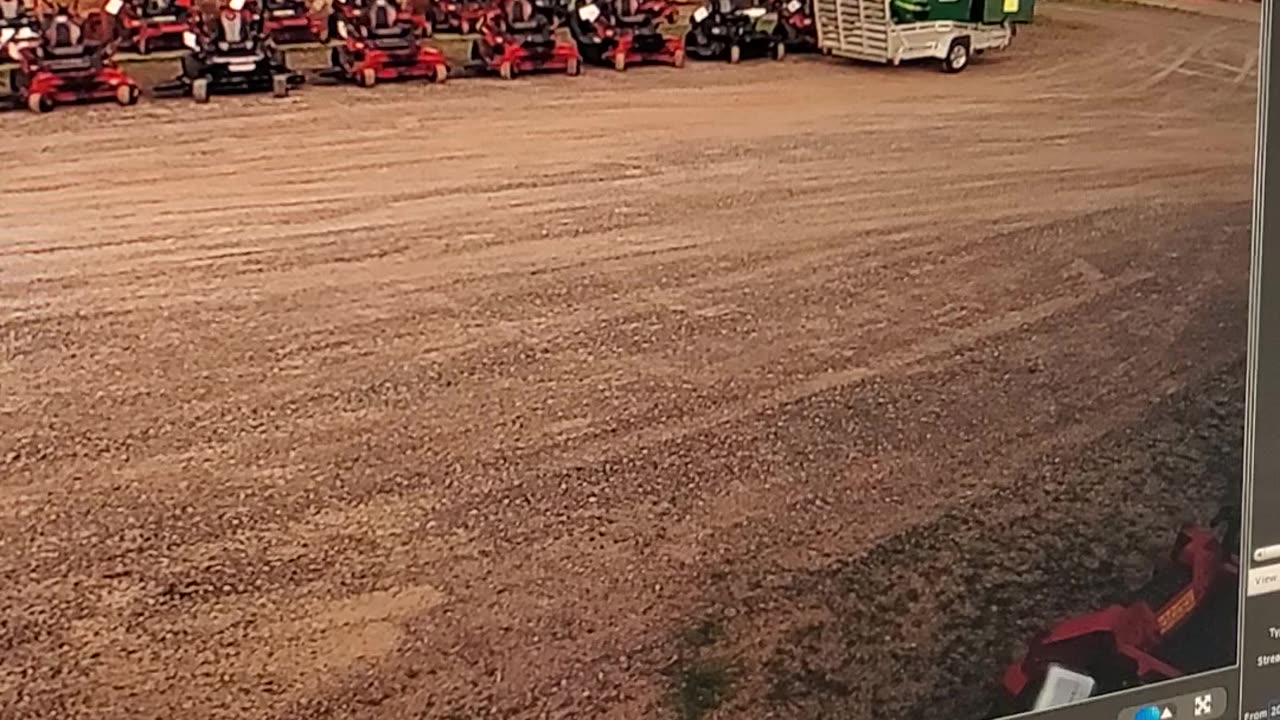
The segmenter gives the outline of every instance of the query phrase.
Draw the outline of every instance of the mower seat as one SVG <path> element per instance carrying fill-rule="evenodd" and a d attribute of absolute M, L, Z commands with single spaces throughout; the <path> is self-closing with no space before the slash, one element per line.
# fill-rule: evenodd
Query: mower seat
<path fill-rule="evenodd" d="M 96 47 L 83 45 L 50 48 L 46 49 L 41 64 L 44 70 L 56 73 L 65 72 L 77 72 L 93 69 L 96 65 Z"/>
<path fill-rule="evenodd" d="M 388 40 L 408 37 L 412 32 L 411 28 L 400 24 L 387 27 L 369 29 L 369 37 L 381 40 Z"/>
<path fill-rule="evenodd" d="M 390 27 L 378 28 L 370 28 L 367 32 L 365 37 L 372 46 L 384 51 L 403 51 L 412 48 L 415 40 L 412 28 L 398 24 Z"/>
<path fill-rule="evenodd" d="M 86 44 L 80 43 L 80 44 L 61 46 L 49 46 L 45 48 L 45 52 L 50 58 L 66 59 L 80 57 L 88 57 L 92 52 L 92 48 Z"/>

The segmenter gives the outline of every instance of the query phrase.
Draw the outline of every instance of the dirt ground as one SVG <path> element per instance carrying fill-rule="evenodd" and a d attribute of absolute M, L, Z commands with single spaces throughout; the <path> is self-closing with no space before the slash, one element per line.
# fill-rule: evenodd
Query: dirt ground
<path fill-rule="evenodd" d="M 6 114 L 0 228 L 0 718 L 432 718 L 889 717 L 951 697 L 958 713 L 986 713 L 995 676 L 1026 635 L 1060 613 L 1089 608 L 1167 543 L 1172 514 L 1210 511 L 1237 472 L 1258 25 L 1147 8 L 1050 2 L 1011 47 L 952 77 L 930 68 L 875 68 L 815 59 L 487 81 L 358 89 L 309 87 L 282 101 L 259 97 Z"/>

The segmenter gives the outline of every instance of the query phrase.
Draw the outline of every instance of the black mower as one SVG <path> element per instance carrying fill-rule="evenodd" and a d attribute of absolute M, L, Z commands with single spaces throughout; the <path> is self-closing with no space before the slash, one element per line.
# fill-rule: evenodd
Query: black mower
<path fill-rule="evenodd" d="M 182 92 L 189 95 L 198 103 L 208 102 L 212 94 L 271 91 L 276 97 L 286 97 L 291 88 L 303 84 L 303 75 L 291 71 L 286 64 L 284 53 L 277 48 L 265 31 L 262 17 L 245 9 L 245 0 L 231 0 L 219 12 L 211 29 L 194 22 L 190 31 L 184 35 L 184 44 L 192 51 L 182 58 L 182 75 L 166 86 L 158 87 L 157 92 Z"/>
<path fill-rule="evenodd" d="M 769 12 L 766 8 L 753 5 L 745 0 L 710 0 L 707 4 L 694 11 L 685 40 L 685 48 L 690 57 L 703 60 L 726 60 L 734 64 L 746 57 L 770 57 L 779 61 L 785 56 L 786 46 L 774 34 L 760 28 L 760 22 Z"/>

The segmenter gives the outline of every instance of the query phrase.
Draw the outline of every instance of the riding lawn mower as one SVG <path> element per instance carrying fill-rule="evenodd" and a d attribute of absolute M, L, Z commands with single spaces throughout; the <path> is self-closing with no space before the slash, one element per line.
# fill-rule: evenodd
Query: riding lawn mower
<path fill-rule="evenodd" d="M 117 3 L 108 3 L 107 13 L 114 17 L 114 28 L 121 49 L 147 54 L 154 50 L 171 50 L 181 48 L 183 33 L 189 29 L 188 16 L 191 10 L 191 0 L 123 0 Z"/>
<path fill-rule="evenodd" d="M 1239 507 L 1223 509 L 1207 527 L 1193 524 L 1180 530 L 1167 561 L 1155 570 L 1147 583 L 1126 602 L 1061 622 L 1033 639 L 1022 658 L 1007 669 L 1003 680 L 1010 712 L 1047 709 L 1092 697 L 1234 664 L 1239 570 Z"/>
<path fill-rule="evenodd" d="M 402 21 L 389 0 L 374 0 L 367 12 L 350 20 L 339 20 L 338 30 L 344 44 L 332 49 L 330 74 L 366 87 L 371 87 L 380 81 L 425 78 L 437 83 L 446 82 L 449 70 L 444 53 L 424 43 L 411 23 Z"/>
<path fill-rule="evenodd" d="M 676 7 L 665 0 L 584 0 L 573 9 L 568 21 L 569 29 L 584 59 L 596 65 L 611 65 L 620 72 L 630 65 L 657 63 L 683 68 L 685 61 L 685 49 L 681 37 L 665 37 L 661 31 L 661 25 L 675 21 L 678 13 Z"/>
<path fill-rule="evenodd" d="M 574 77 L 581 72 L 581 56 L 575 44 L 557 38 L 555 23 L 546 13 L 540 12 L 530 0 L 507 0 L 503 7 L 491 9 L 480 22 L 480 37 L 472 44 L 471 59 L 484 70 L 497 73 L 504 79 L 510 79 L 518 74 L 542 71 L 563 71 Z"/>
<path fill-rule="evenodd" d="M 776 41 L 785 46 L 787 52 L 814 52 L 819 49 L 816 23 L 814 15 L 813 0 L 774 0 L 773 10 L 778 18 L 773 30 Z"/>
<path fill-rule="evenodd" d="M 767 8 L 752 5 L 746 0 L 710 0 L 694 11 L 685 40 L 685 49 L 691 57 L 704 60 L 725 60 L 735 64 L 746 57 L 771 57 L 777 60 L 784 59 L 787 47 L 772 33 L 760 28 L 760 22 L 769 12 Z"/>
<path fill-rule="evenodd" d="M 158 94 L 181 93 L 190 95 L 196 102 L 205 103 L 215 94 L 271 91 L 275 97 L 286 97 L 291 88 L 302 84 L 303 77 L 289 69 L 283 51 L 276 47 L 265 31 L 262 16 L 248 10 L 245 0 L 229 0 L 219 10 L 212 23 L 206 24 L 198 17 L 184 36 L 184 42 L 190 51 L 182 60 L 182 73 L 178 78 L 155 89 Z"/>
<path fill-rule="evenodd" d="M 34 112 L 48 112 L 58 104 L 96 102 L 113 100 L 122 105 L 133 105 L 140 99 L 141 91 L 137 83 L 118 66 L 113 59 L 115 44 L 86 38 L 82 23 L 68 5 L 57 7 L 41 26 L 39 38 L 16 44 L 19 33 L 7 44 L 19 63 L 18 70 L 11 75 L 12 89 L 16 98 Z"/>

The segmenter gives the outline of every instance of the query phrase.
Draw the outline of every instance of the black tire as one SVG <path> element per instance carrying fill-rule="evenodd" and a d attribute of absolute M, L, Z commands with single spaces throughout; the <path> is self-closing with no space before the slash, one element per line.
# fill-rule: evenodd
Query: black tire
<path fill-rule="evenodd" d="M 27 99 L 28 109 L 32 112 L 41 114 L 50 112 L 54 106 L 53 100 L 49 97 L 38 93 L 33 93 Z"/>
<path fill-rule="evenodd" d="M 954 74 L 963 71 L 968 65 L 971 59 L 971 51 L 970 40 L 966 35 L 952 40 L 943 63 L 944 72 Z"/>
<path fill-rule="evenodd" d="M 182 56 L 181 61 L 182 73 L 185 79 L 189 80 L 193 80 L 201 76 L 203 72 L 203 64 L 192 54 Z"/>

